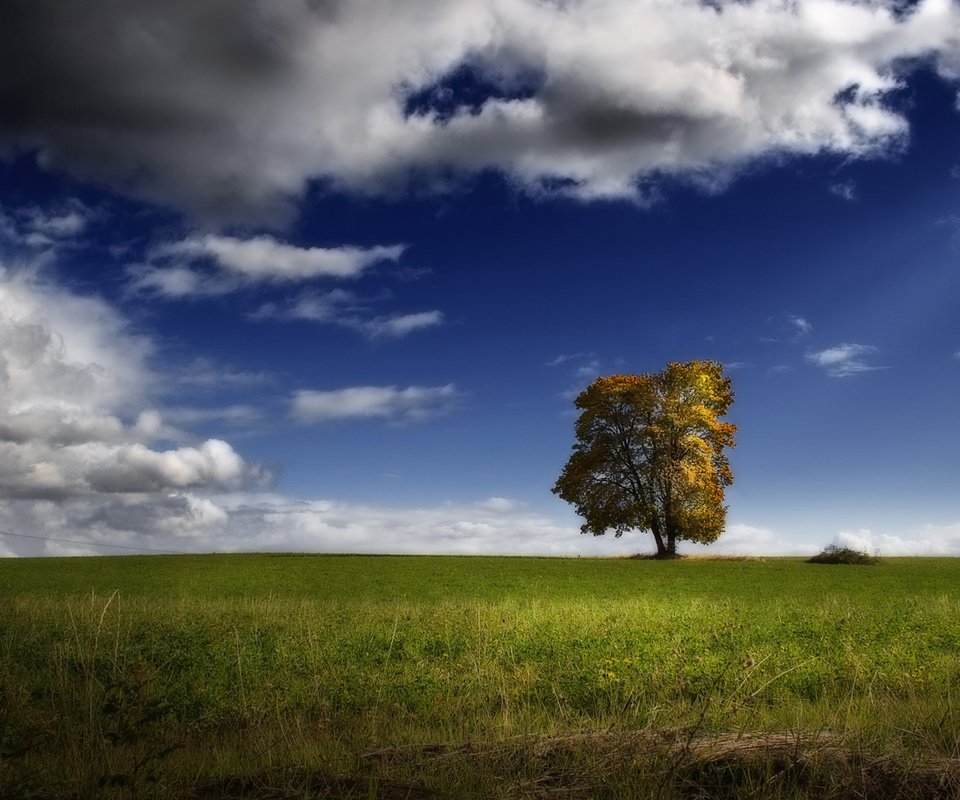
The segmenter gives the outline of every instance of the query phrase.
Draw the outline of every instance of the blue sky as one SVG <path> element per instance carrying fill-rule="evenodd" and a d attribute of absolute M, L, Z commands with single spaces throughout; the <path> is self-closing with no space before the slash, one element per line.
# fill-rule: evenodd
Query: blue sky
<path fill-rule="evenodd" d="M 810 1 L 715 4 L 623 0 L 353 2 L 86 3 L 81 11 L 43 0 L 7 5 L 0 30 L 0 380 L 0 555 L 279 549 L 354 552 L 610 554 L 650 551 L 649 534 L 585 538 L 572 511 L 549 492 L 572 445 L 573 396 L 598 375 L 660 370 L 668 361 L 708 357 L 725 363 L 737 394 L 730 418 L 739 426 L 726 532 L 712 552 L 805 553 L 835 541 L 890 554 L 960 554 L 957 397 L 960 362 L 956 301 L 960 287 L 960 5 L 943 0 L 914 3 Z"/>

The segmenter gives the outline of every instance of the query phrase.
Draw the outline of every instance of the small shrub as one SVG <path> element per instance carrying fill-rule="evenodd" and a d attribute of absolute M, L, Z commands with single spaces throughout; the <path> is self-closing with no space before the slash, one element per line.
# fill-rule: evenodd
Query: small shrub
<path fill-rule="evenodd" d="M 862 551 L 847 547 L 832 544 L 827 546 L 818 554 L 808 559 L 808 563 L 827 564 L 871 565 L 879 563 L 878 558 Z"/>

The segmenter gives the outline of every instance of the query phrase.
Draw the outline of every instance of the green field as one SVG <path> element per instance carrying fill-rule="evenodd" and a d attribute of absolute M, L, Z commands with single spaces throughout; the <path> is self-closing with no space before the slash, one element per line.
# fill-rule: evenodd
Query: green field
<path fill-rule="evenodd" d="M 365 797 L 954 797 L 960 728 L 960 564 L 950 559 L 887 559 L 873 567 L 819 566 L 792 559 L 647 561 L 643 560 L 361 556 L 213 555 L 0 560 L 0 797 Z"/>

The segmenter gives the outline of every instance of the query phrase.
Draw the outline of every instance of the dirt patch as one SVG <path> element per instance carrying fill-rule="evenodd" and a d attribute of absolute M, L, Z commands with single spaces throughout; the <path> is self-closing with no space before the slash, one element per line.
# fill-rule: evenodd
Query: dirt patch
<path fill-rule="evenodd" d="M 387 748 L 365 754 L 363 759 L 395 767 L 402 763 L 424 774 L 459 767 L 507 779 L 500 789 L 502 797 L 583 799 L 623 795 L 624 786 L 657 798 L 738 798 L 742 797 L 857 798 L 864 800 L 954 800 L 960 796 L 960 763 L 957 759 L 901 753 L 871 753 L 845 746 L 830 735 L 808 735 L 791 733 L 695 735 L 678 731 L 638 731 L 580 734 L 537 739 L 509 740 L 497 743 L 430 744 L 419 747 Z"/>

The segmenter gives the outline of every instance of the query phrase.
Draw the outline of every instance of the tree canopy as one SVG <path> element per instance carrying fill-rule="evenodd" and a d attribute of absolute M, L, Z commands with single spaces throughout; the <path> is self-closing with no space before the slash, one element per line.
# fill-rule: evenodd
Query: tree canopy
<path fill-rule="evenodd" d="M 647 530 L 653 534 L 659 557 L 676 555 L 676 543 L 681 540 L 709 543 L 717 540 L 725 525 L 724 489 L 734 481 L 725 450 L 734 446 L 735 424 L 720 421 L 734 400 L 730 381 L 719 362 L 695 360 L 668 364 L 663 372 L 599 377 L 576 398 L 575 405 L 580 411 L 575 430 L 576 439 L 572 453 L 552 491 L 573 505 L 585 520 L 580 532 L 601 535 L 612 529 L 618 537 L 628 530 Z"/>

